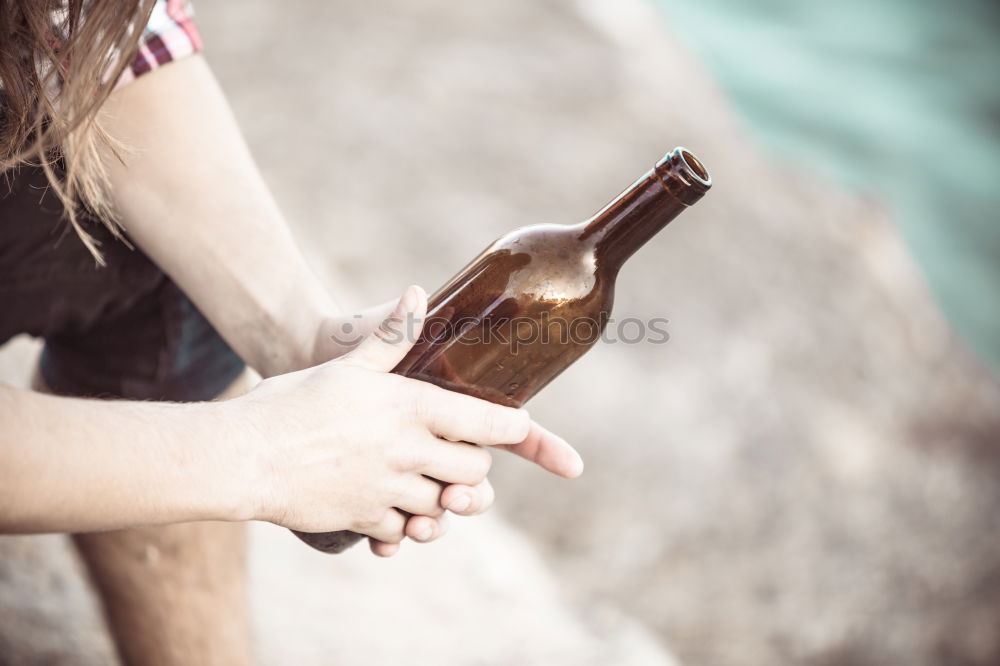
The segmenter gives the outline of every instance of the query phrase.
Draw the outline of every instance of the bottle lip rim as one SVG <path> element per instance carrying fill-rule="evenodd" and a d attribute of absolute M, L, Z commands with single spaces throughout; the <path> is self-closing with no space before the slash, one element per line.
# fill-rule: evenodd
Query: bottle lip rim
<path fill-rule="evenodd" d="M 653 172 L 667 191 L 686 205 L 691 205 L 698 200 L 711 189 L 712 185 L 711 175 L 700 159 L 695 156 L 693 152 L 683 147 L 678 147 L 669 153 L 656 165 Z"/>
<path fill-rule="evenodd" d="M 672 151 L 671 157 L 675 157 L 683 166 L 685 170 L 685 175 L 699 182 L 707 187 L 711 187 L 712 183 L 712 178 L 710 173 L 698 157 L 691 151 L 683 146 L 679 146 Z"/>

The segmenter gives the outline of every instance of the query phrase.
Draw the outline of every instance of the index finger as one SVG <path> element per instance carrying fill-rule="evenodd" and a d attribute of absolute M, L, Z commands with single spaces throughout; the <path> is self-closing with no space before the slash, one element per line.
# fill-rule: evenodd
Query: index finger
<path fill-rule="evenodd" d="M 532 420 L 527 437 L 519 443 L 499 446 L 497 448 L 505 449 L 538 465 L 550 472 L 566 478 L 576 478 L 583 472 L 584 464 L 578 452 L 562 438 L 544 428 Z"/>
<path fill-rule="evenodd" d="M 420 382 L 421 388 L 417 398 L 417 416 L 433 434 L 454 441 L 460 441 L 489 446 L 508 444 L 515 445 L 525 440 L 530 434 L 531 421 L 526 411 L 501 405 L 429 384 Z"/>

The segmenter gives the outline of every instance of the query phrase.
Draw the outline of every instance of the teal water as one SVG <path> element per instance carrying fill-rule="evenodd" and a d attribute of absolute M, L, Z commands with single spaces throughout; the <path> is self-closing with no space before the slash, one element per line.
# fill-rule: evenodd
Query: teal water
<path fill-rule="evenodd" d="M 1000 2 L 977 0 L 950 2 L 927 0 L 845 0 L 831 4 L 797 0 L 698 0 L 653 0 L 676 34 L 682 34 L 714 73 L 763 142 L 779 158 L 800 167 L 817 169 L 849 186 L 881 198 L 894 210 L 901 233 L 924 273 L 939 306 L 982 361 L 1000 378 Z"/>

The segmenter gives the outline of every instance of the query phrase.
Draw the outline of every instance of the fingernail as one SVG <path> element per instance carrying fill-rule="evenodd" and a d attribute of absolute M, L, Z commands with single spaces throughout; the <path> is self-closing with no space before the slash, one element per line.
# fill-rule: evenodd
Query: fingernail
<path fill-rule="evenodd" d="M 405 291 L 401 299 L 402 312 L 399 314 L 404 314 L 412 312 L 415 310 L 418 300 L 417 291 L 418 287 L 411 285 Z"/>
<path fill-rule="evenodd" d="M 417 536 L 418 540 L 423 541 L 430 539 L 433 533 L 432 527 L 427 527 L 419 532 Z"/>
<path fill-rule="evenodd" d="M 448 508 L 454 512 L 461 512 L 467 510 L 471 504 L 471 499 L 467 494 L 463 494 L 454 499 L 449 503 Z"/>
<path fill-rule="evenodd" d="M 389 319 L 401 319 L 405 314 L 411 310 L 413 301 L 412 288 L 408 288 L 401 297 L 391 314 L 390 314 Z"/>

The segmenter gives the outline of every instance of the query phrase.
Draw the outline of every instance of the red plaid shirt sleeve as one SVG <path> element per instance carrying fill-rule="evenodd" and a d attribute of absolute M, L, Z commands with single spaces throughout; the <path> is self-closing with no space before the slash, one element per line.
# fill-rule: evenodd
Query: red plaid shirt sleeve
<path fill-rule="evenodd" d="M 190 3 L 186 0 L 156 0 L 148 22 L 143 31 L 138 50 L 129 66 L 124 71 L 116 86 L 120 87 L 149 72 L 167 63 L 201 51 L 202 43 L 197 27 L 193 19 L 194 13 Z"/>

